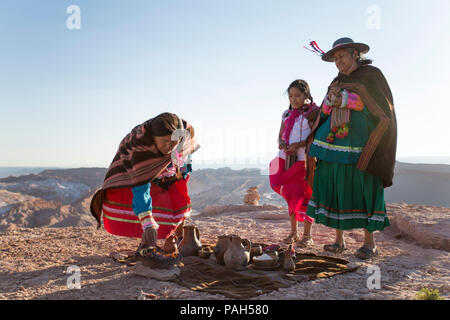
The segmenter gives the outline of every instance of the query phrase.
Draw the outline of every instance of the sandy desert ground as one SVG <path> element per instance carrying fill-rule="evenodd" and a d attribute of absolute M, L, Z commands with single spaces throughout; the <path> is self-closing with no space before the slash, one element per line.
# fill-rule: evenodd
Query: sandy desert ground
<path fill-rule="evenodd" d="M 137 249 L 139 239 L 131 239 L 110 235 L 105 230 L 92 227 L 65 227 L 61 228 L 22 228 L 5 232 L 0 235 L 0 299 L 202 299 L 228 299 L 223 296 L 193 291 L 169 281 L 161 281 L 137 275 L 130 266 L 118 263 L 111 257 L 111 253 Z M 349 250 L 336 256 L 346 258 L 353 264 L 360 264 L 358 270 L 329 278 L 304 282 L 259 296 L 254 299 L 414 299 L 417 292 L 424 287 L 439 289 L 441 296 L 448 298 L 450 291 L 450 256 L 449 233 L 450 209 L 402 204 L 389 204 L 388 208 L 392 226 L 375 235 L 381 254 L 369 261 L 361 261 L 354 256 L 354 251 L 359 248 L 363 237 L 362 230 L 346 231 L 346 240 Z M 210 207 L 202 215 L 189 218 L 189 223 L 196 224 L 200 230 L 202 242 L 214 244 L 220 234 L 238 234 L 255 242 L 275 244 L 280 242 L 288 234 L 289 226 L 285 209 L 248 211 L 248 207 Z M 314 225 L 314 246 L 306 251 L 324 255 L 333 255 L 323 251 L 323 245 L 334 241 L 333 231 L 323 226 Z M 367 286 L 368 270 L 372 266 L 380 267 L 381 274 L 381 288 L 369 290 Z M 71 273 L 68 269 L 72 264 L 80 268 L 81 289 L 69 289 L 66 283 Z"/>

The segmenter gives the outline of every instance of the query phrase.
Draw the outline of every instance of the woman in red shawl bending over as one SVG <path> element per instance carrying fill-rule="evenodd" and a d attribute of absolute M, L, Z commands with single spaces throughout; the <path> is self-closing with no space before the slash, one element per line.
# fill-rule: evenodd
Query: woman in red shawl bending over
<path fill-rule="evenodd" d="M 312 138 L 312 128 L 316 117 L 320 110 L 313 102 L 313 99 L 310 93 L 309 85 L 303 80 L 295 80 L 288 88 L 287 92 L 289 96 L 290 105 L 288 110 L 283 113 L 281 126 L 279 136 L 279 154 L 270 164 L 270 183 L 273 190 L 279 194 L 286 200 L 289 210 L 291 228 L 291 232 L 284 241 L 289 244 L 298 241 L 296 244 L 303 247 L 309 246 L 313 244 L 311 230 L 313 219 L 305 214 L 312 192 L 312 181 L 308 175 L 307 164 L 309 161 L 305 152 L 306 140 Z M 303 236 L 301 240 L 297 232 L 297 221 L 304 222 L 304 229 Z"/>
<path fill-rule="evenodd" d="M 194 128 L 173 113 L 164 113 L 137 126 L 123 139 L 113 160 L 107 172 L 102 188 L 96 192 L 91 203 L 91 212 L 96 219 L 100 228 L 102 214 L 105 229 L 112 234 L 142 239 L 139 249 L 155 246 L 157 239 L 166 239 L 171 235 L 181 236 L 184 220 L 190 215 L 191 209 L 190 198 L 187 190 L 188 174 L 192 171 L 190 161 L 190 154 L 198 148 L 194 138 Z"/>

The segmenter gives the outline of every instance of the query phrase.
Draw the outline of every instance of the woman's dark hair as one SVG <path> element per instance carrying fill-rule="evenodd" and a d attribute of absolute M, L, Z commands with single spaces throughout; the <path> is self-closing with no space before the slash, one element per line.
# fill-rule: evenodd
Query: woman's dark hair
<path fill-rule="evenodd" d="M 179 118 L 176 114 L 165 112 L 167 113 L 163 113 L 152 119 L 151 124 L 151 129 L 153 136 L 164 136 L 171 135 L 175 130 L 180 128 Z"/>
<path fill-rule="evenodd" d="M 286 91 L 286 93 L 289 93 L 289 90 L 292 88 L 296 88 L 303 92 L 311 102 L 310 103 L 314 102 L 313 101 L 313 98 L 310 92 L 310 89 L 308 83 L 304 80 L 297 79 L 291 83 Z M 292 106 L 288 107 L 291 108 L 291 107 Z"/>
<path fill-rule="evenodd" d="M 355 48 L 348 48 L 344 50 L 346 50 L 352 55 L 353 55 L 355 51 L 358 57 L 357 61 L 360 66 L 363 65 L 368 65 L 373 63 L 373 60 L 366 58 L 365 55 Z"/>

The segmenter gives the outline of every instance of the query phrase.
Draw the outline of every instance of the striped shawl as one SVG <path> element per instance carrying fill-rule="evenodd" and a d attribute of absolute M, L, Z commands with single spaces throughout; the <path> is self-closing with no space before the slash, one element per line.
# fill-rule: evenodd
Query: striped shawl
<path fill-rule="evenodd" d="M 152 118 L 134 128 L 121 142 L 114 158 L 111 163 L 107 172 L 102 187 L 94 195 L 91 201 L 90 208 L 91 213 L 98 222 L 98 229 L 101 225 L 101 219 L 102 206 L 105 198 L 106 190 L 112 188 L 120 188 L 133 187 L 147 183 L 152 181 L 165 170 L 172 161 L 171 154 L 167 155 L 163 155 L 158 151 L 153 142 L 152 131 Z M 194 137 L 188 138 L 181 141 L 177 148 L 182 154 L 187 152 L 194 153 L 199 147 Z M 190 125 L 182 119 L 184 128 L 189 129 Z"/>

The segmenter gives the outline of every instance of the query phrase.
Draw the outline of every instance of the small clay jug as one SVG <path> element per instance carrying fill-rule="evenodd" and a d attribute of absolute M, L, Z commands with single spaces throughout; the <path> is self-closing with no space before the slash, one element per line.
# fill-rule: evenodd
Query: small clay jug
<path fill-rule="evenodd" d="M 176 241 L 177 240 L 175 235 L 171 235 L 166 239 L 164 244 L 163 247 L 164 253 L 169 254 L 173 253 L 178 254 L 178 247 Z"/>
<path fill-rule="evenodd" d="M 224 255 L 224 262 L 227 267 L 238 271 L 246 269 L 250 259 L 251 242 L 247 239 L 242 239 L 237 236 L 233 236 L 231 243 L 228 248 Z"/>
<path fill-rule="evenodd" d="M 294 271 L 295 269 L 295 261 L 294 263 L 295 257 L 295 250 L 292 245 L 290 245 L 288 250 L 284 252 L 284 256 L 282 262 L 282 266 L 285 271 Z"/>
<path fill-rule="evenodd" d="M 189 226 L 183 226 L 183 240 L 179 243 L 178 248 L 179 252 L 183 257 L 192 256 L 197 256 L 199 251 L 202 247 L 200 240 L 200 235 L 199 230 L 196 226 L 193 225 Z"/>
<path fill-rule="evenodd" d="M 218 240 L 214 248 L 214 255 L 216 259 L 216 262 L 221 265 L 225 265 L 224 259 L 223 258 L 226 251 L 231 243 L 232 237 L 233 236 L 227 235 L 222 235 L 218 237 Z"/>

